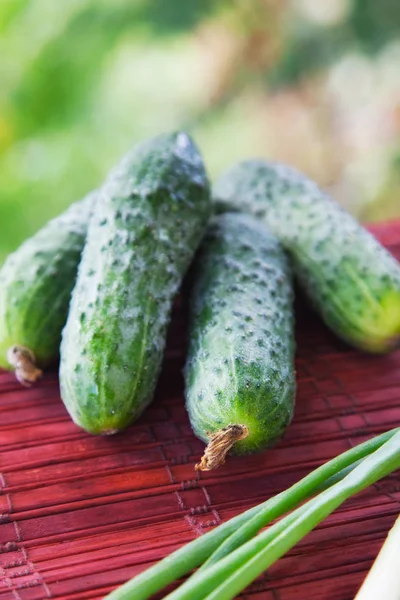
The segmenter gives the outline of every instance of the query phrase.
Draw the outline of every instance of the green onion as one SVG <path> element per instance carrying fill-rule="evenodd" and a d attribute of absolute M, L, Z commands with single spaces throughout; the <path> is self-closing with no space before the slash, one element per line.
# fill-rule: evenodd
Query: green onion
<path fill-rule="evenodd" d="M 400 600 L 400 564 L 399 560 L 400 552 L 400 516 L 399 516 L 389 534 L 378 556 L 354 600 L 375 600 L 382 598 L 385 600 Z"/>
<path fill-rule="evenodd" d="M 198 570 L 198 572 L 208 567 L 229 554 L 253 537 L 266 525 L 271 522 L 270 513 L 264 510 L 260 510 L 251 518 L 247 521 L 226 539 L 203 564 Z M 328 488 L 338 481 L 342 480 L 357 465 L 362 461 L 358 460 L 343 469 L 325 481 L 312 492 L 317 493 Z M 304 478 L 300 483 L 304 483 Z M 282 516 L 277 514 L 277 517 Z"/>
<path fill-rule="evenodd" d="M 177 589 L 166 597 L 170 600 L 231 600 L 266 569 L 289 550 L 319 523 L 330 514 L 347 499 L 400 467 L 400 431 L 396 435 L 358 465 L 342 480 L 332 486 L 265 531 L 210 567 L 193 575 Z M 219 586 L 216 582 L 222 582 Z"/>
<path fill-rule="evenodd" d="M 291 510 L 325 486 L 343 470 L 349 467 L 370 454 L 395 435 L 400 429 L 397 428 L 374 438 L 349 450 L 318 468 L 287 490 L 259 505 L 237 516 L 184 546 L 123 585 L 107 596 L 107 600 L 144 600 L 200 565 L 228 538 L 238 530 L 242 525 L 247 523 L 257 514 L 262 514 L 262 527 Z M 245 532 L 242 541 L 236 539 L 235 544 L 247 541 L 249 532 Z M 251 526 L 251 535 L 258 533 Z"/>

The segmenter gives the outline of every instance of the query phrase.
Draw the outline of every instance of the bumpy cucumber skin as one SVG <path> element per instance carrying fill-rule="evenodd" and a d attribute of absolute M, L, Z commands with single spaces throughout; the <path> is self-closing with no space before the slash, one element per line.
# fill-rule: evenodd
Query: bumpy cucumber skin
<path fill-rule="evenodd" d="M 160 369 L 173 300 L 186 270 L 202 238 L 211 210 L 209 184 L 199 152 L 185 132 L 159 136 L 138 146 L 113 172 L 102 189 L 98 208 L 91 221 L 61 346 L 60 377 L 62 399 L 75 423 L 93 434 L 108 434 L 124 428 L 138 416 L 151 400 Z"/>
<path fill-rule="evenodd" d="M 291 256 L 296 276 L 314 306 L 334 332 L 349 343 L 364 350 L 376 353 L 384 353 L 396 347 L 400 341 L 400 264 L 356 220 L 319 188 L 316 184 L 294 169 L 285 165 L 257 160 L 249 160 L 238 164 L 230 169 L 216 182 L 213 192 L 217 212 L 236 210 L 249 212 L 263 220 L 280 240 Z"/>
<path fill-rule="evenodd" d="M 66 321 L 71 293 L 75 283 L 78 266 L 85 240 L 90 214 L 96 200 L 97 193 L 93 192 L 80 201 L 75 203 L 61 215 L 50 221 L 37 233 L 26 241 L 13 253 L 6 260 L 0 272 L 0 367 L 10 368 L 7 358 L 7 351 L 14 345 L 24 346 L 33 352 L 38 366 L 45 367 L 58 358 L 62 330 Z"/>
<path fill-rule="evenodd" d="M 212 218 L 194 266 L 193 273 L 194 282 L 191 299 L 188 360 L 185 368 L 186 404 L 193 430 L 198 437 L 207 442 L 211 433 L 233 424 L 247 425 L 249 436 L 234 445 L 232 452 L 238 454 L 256 452 L 270 446 L 280 438 L 292 419 L 295 399 L 294 343 L 291 275 L 288 261 L 279 243 L 263 224 L 259 224 L 252 216 L 230 213 Z"/>

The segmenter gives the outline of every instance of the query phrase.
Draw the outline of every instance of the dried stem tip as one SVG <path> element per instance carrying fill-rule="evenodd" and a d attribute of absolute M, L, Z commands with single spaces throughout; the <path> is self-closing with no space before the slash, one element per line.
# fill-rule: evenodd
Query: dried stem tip
<path fill-rule="evenodd" d="M 36 360 L 32 351 L 23 346 L 14 345 L 8 350 L 7 357 L 9 363 L 15 370 L 15 374 L 18 381 L 24 386 L 29 387 L 43 375 L 42 371 L 36 367 Z"/>
<path fill-rule="evenodd" d="M 245 425 L 233 424 L 235 425 L 230 425 L 214 433 L 208 433 L 209 439 L 210 440 L 202 457 L 200 462 L 194 466 L 196 470 L 208 471 L 216 468 L 223 464 L 224 464 L 227 453 L 237 441 L 244 439 L 248 436 L 249 432 L 248 427 Z"/>

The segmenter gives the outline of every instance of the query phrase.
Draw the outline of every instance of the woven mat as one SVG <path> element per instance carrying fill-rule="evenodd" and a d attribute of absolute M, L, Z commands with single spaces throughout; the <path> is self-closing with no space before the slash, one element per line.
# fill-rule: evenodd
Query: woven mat
<path fill-rule="evenodd" d="M 204 446 L 192 435 L 183 404 L 181 371 L 184 359 L 184 324 L 178 309 L 170 334 L 167 355 L 155 402 L 131 429 L 114 437 L 93 437 L 78 429 L 68 417 L 59 397 L 56 374 L 49 373 L 35 389 L 23 390 L 9 373 L 0 372 L 0 600 L 35 600 L 54 597 L 72 600 L 101 599 L 107 592 L 194 537 L 289 486 L 318 465 L 354 445 L 400 423 L 400 351 L 385 357 L 372 357 L 351 349 L 335 338 L 301 301 L 297 307 L 297 367 L 298 389 L 295 419 L 279 446 L 261 455 L 231 459 L 216 472 L 198 474 L 192 469 Z M 251 600 L 351 600 L 400 509 L 400 474 L 388 478 L 345 504 L 240 597 Z M 400 260 L 400 223 L 376 226 L 373 231 Z"/>

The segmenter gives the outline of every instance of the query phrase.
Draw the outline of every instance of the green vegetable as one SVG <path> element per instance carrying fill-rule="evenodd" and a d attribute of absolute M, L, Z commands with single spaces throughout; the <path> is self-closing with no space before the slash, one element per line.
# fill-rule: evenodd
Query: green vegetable
<path fill-rule="evenodd" d="M 346 500 L 400 467 L 400 432 L 397 432 L 394 436 L 358 465 L 345 478 L 315 497 L 286 517 L 211 566 L 193 575 L 176 590 L 167 596 L 168 600 L 231 600 L 264 571 L 289 550 L 318 524 Z"/>
<path fill-rule="evenodd" d="M 209 443 L 198 469 L 210 470 L 223 463 L 227 452 L 231 450 L 238 454 L 256 452 L 273 444 L 283 433 L 292 418 L 295 392 L 294 347 L 291 276 L 287 259 L 278 241 L 265 227 L 250 216 L 232 213 L 213 218 L 209 226 L 195 265 L 191 307 L 190 344 L 186 369 L 186 404 L 195 434 Z"/>
<path fill-rule="evenodd" d="M 296 507 L 322 487 L 329 486 L 333 478 L 337 478 L 338 474 L 358 463 L 362 459 L 372 453 L 393 437 L 400 429 L 397 428 L 354 447 L 318 468 L 290 488 L 261 504 L 233 518 L 200 537 L 195 539 L 126 583 L 107 596 L 107 600 L 145 600 L 154 594 L 200 565 L 227 540 L 234 536 L 236 531 L 241 531 L 243 536 L 237 545 L 233 545 L 232 550 L 252 537 L 256 531 L 250 531 L 251 526 L 247 527 L 253 517 L 258 514 L 262 515 L 259 524 L 260 528 L 264 526 Z"/>
<path fill-rule="evenodd" d="M 287 166 L 256 160 L 250 160 L 238 164 L 223 174 L 214 187 L 215 202 L 219 211 L 241 210 L 250 212 L 265 221 L 290 254 L 298 280 L 325 321 L 337 334 L 350 343 L 362 349 L 376 353 L 387 352 L 400 343 L 400 267 L 396 260 L 362 227 L 343 209 L 319 189 L 317 185 L 295 170 Z"/>
<path fill-rule="evenodd" d="M 35 366 L 46 367 L 58 357 L 62 329 L 66 321 L 70 296 L 75 282 L 77 269 L 86 235 L 89 217 L 98 193 L 94 192 L 81 201 L 74 204 L 64 213 L 51 221 L 31 238 L 24 242 L 5 262 L 0 272 L 0 366 L 6 368 L 15 367 L 18 380 L 25 385 L 29 385 L 38 379 L 42 372 Z"/>
<path fill-rule="evenodd" d="M 263 527 L 271 521 L 271 519 L 266 520 L 266 516 L 263 510 L 259 510 L 252 518 L 250 518 L 227 538 L 209 557 L 198 570 L 199 571 L 217 562 L 222 558 L 226 556 L 256 535 Z M 359 459 L 340 470 L 317 486 L 312 490 L 314 495 L 340 481 L 360 463 L 362 459 Z M 301 483 L 303 486 L 307 479 L 303 479 Z"/>
<path fill-rule="evenodd" d="M 209 186 L 200 154 L 190 138 L 184 133 L 159 136 L 136 147 L 111 174 L 101 191 L 101 202 L 91 221 L 61 346 L 60 380 L 62 398 L 74 422 L 93 434 L 110 434 L 124 428 L 139 415 L 151 400 L 161 364 L 172 303 L 183 276 L 202 237 L 210 214 Z"/>

